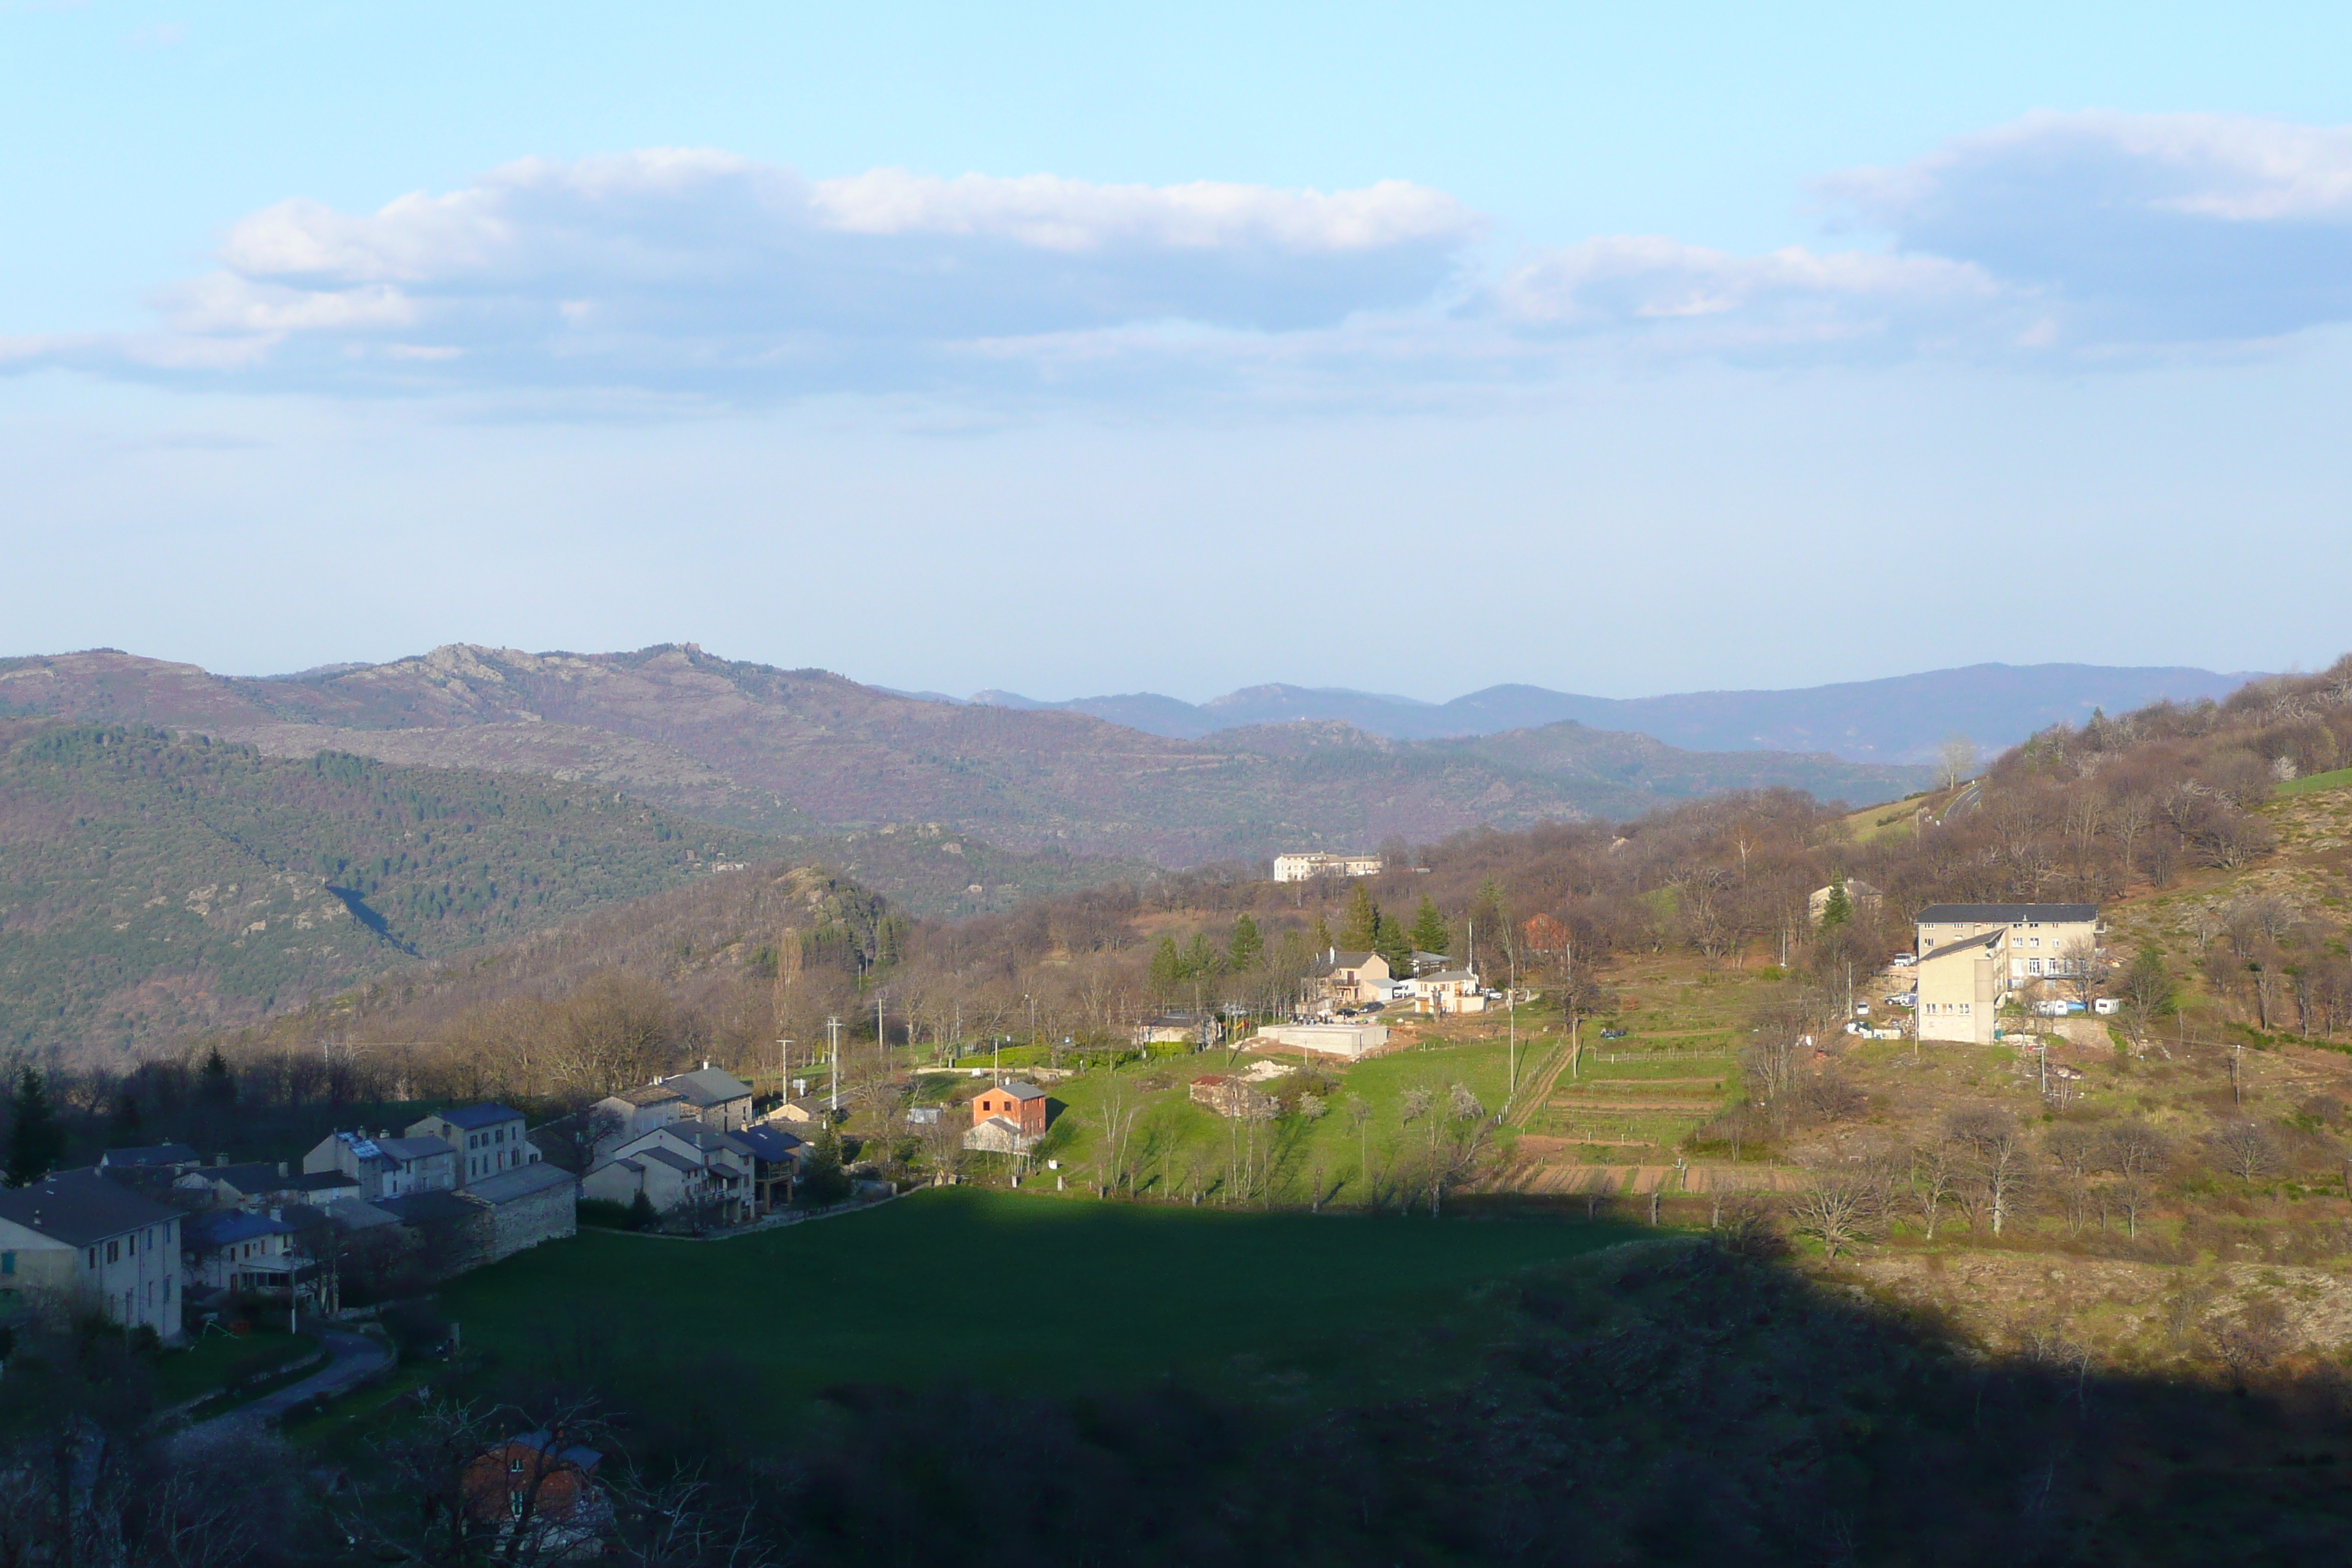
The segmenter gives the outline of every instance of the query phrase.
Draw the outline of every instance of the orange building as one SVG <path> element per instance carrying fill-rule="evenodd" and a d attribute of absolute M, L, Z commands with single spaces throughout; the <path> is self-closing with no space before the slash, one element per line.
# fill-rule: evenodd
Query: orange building
<path fill-rule="evenodd" d="M 1022 1136 L 1041 1136 L 1047 1129 L 1047 1098 L 1045 1091 L 1029 1083 L 1016 1080 L 987 1089 L 972 1101 L 973 1122 L 976 1127 L 992 1118 L 1002 1118 L 1011 1123 Z"/>

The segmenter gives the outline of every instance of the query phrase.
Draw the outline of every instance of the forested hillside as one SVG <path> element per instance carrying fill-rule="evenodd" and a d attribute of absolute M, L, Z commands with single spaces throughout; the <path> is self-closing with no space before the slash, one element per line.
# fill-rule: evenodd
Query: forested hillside
<path fill-rule="evenodd" d="M 686 821 L 635 801 L 525 777 L 396 769 L 354 756 L 325 752 L 299 763 L 265 758 L 248 747 L 176 741 L 146 728 L 33 725 L 16 722 L 0 742 L 0 1040 L 39 1052 L 131 1045 L 257 1016 L 284 999 L 558 923 L 601 905 L 667 889 L 772 848 L 756 836 Z"/>

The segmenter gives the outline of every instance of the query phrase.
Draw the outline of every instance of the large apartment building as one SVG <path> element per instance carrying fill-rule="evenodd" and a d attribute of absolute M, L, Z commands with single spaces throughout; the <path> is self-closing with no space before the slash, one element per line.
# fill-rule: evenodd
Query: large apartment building
<path fill-rule="evenodd" d="M 2099 928 L 2096 906 L 2083 904 L 1929 905 L 1916 919 L 1918 961 L 1915 1018 L 1919 1039 L 1989 1043 L 1994 1039 L 2001 1004 L 2012 992 L 2035 982 L 2079 979 L 2095 955 Z"/>

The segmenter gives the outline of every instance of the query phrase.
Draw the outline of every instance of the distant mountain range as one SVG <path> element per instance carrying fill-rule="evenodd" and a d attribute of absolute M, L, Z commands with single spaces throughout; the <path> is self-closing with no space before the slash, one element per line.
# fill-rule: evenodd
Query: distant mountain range
<path fill-rule="evenodd" d="M 1497 685 L 1442 703 L 1353 690 L 1272 684 L 1248 688 L 1197 705 L 1150 692 L 1042 702 L 1000 689 L 978 692 L 971 701 L 1027 711 L 1077 711 L 1159 736 L 1199 740 L 1231 730 L 1305 721 L 1339 721 L 1368 733 L 1402 741 L 1488 735 L 1566 721 L 1598 729 L 1638 732 L 1685 749 L 1718 752 L 1765 750 L 1825 753 L 1857 763 L 1926 763 L 1953 733 L 1966 734 L 1990 755 L 2059 721 L 2080 723 L 2099 709 L 2117 713 L 2166 699 L 2186 702 L 2224 696 L 2255 676 L 2184 668 L 2048 664 L 2021 667 L 1989 663 L 1952 669 L 1794 689 L 1699 692 L 1635 699 L 1592 698 L 1526 685 Z"/>
<path fill-rule="evenodd" d="M 268 756 L 299 758 L 336 750 L 404 767 L 516 772 L 592 784 L 692 818 L 766 834 L 814 837 L 931 823 L 1013 852 L 1129 858 L 1176 867 L 1319 846 L 1370 848 L 1393 837 L 1422 843 L 1472 827 L 1638 816 L 1659 805 L 1736 788 L 1790 787 L 1859 804 L 1901 795 L 1929 782 L 1926 770 L 1780 751 L 1690 752 L 1651 738 L 1561 721 L 1481 737 L 1400 741 L 1333 719 L 1223 728 L 1212 738 L 1165 737 L 1091 716 L 901 696 L 820 670 L 790 670 L 717 658 L 688 643 L 612 655 L 541 654 L 456 644 L 385 665 L 329 668 L 288 678 L 241 679 L 110 650 L 0 660 L 0 713 L 161 727 L 250 744 Z"/>

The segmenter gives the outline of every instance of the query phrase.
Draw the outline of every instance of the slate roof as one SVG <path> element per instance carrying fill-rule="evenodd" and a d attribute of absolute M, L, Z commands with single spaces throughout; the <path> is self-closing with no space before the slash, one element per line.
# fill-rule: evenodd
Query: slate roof
<path fill-rule="evenodd" d="M 208 1183 L 228 1185 L 242 1193 L 250 1194 L 279 1190 L 290 1182 L 275 1163 L 251 1162 L 233 1165 L 206 1167 L 188 1173 L 204 1177 Z"/>
<path fill-rule="evenodd" d="M 494 1102 L 446 1110 L 439 1113 L 439 1120 L 464 1131 L 476 1131 L 509 1121 L 522 1120 L 522 1113 Z"/>
<path fill-rule="evenodd" d="M 376 1205 L 355 1199 L 349 1199 L 335 1204 L 331 1210 L 326 1211 L 329 1221 L 341 1231 L 350 1233 L 367 1231 L 399 1223 L 399 1216 Z"/>
<path fill-rule="evenodd" d="M 384 1155 L 401 1163 L 456 1152 L 450 1144 L 438 1137 L 403 1137 L 375 1140 L 377 1148 Z"/>
<path fill-rule="evenodd" d="M 198 1163 L 202 1157 L 193 1147 L 181 1143 L 166 1143 L 157 1145 L 108 1150 L 102 1154 L 99 1163 L 100 1168 L 126 1167 L 143 1168 Z"/>
<path fill-rule="evenodd" d="M 1332 953 L 1329 962 L 1335 968 L 1361 968 L 1378 954 L 1368 952 L 1336 951 Z"/>
<path fill-rule="evenodd" d="M 1016 1100 L 1024 1101 L 1047 1098 L 1045 1091 L 1032 1084 L 1020 1080 L 1011 1080 L 996 1087 L 999 1090 L 1011 1096 Z"/>
<path fill-rule="evenodd" d="M 794 1151 L 805 1146 L 805 1141 L 768 1123 L 762 1123 L 730 1135 L 738 1142 L 748 1146 L 758 1158 L 773 1163 L 792 1158 Z"/>
<path fill-rule="evenodd" d="M 1931 963 L 1962 952 L 1998 948 L 2006 939 L 2006 930 L 1998 929 L 1952 942 L 1920 956 L 1921 963 Z"/>
<path fill-rule="evenodd" d="M 296 1226 L 268 1215 L 237 1209 L 214 1210 L 187 1217 L 183 1226 L 183 1247 L 193 1250 L 208 1251 L 269 1236 L 295 1234 Z"/>
<path fill-rule="evenodd" d="M 280 1183 L 277 1190 L 330 1195 L 346 1190 L 356 1192 L 359 1184 L 355 1178 L 335 1170 L 290 1176 Z"/>
<path fill-rule="evenodd" d="M 496 1453 L 505 1447 L 520 1447 L 549 1457 L 561 1463 L 591 1471 L 601 1463 L 602 1455 L 599 1451 L 582 1446 L 572 1446 L 558 1450 L 553 1448 L 553 1439 L 548 1431 L 541 1429 L 509 1439 L 507 1443 L 488 1451 Z"/>
<path fill-rule="evenodd" d="M 751 1087 L 722 1068 L 706 1068 L 693 1072 L 669 1076 L 661 1080 L 661 1086 L 675 1090 L 690 1103 L 704 1108 L 750 1097 L 752 1091 Z"/>
<path fill-rule="evenodd" d="M 632 1158 L 641 1161 L 656 1161 L 688 1174 L 700 1173 L 706 1169 L 704 1165 L 671 1150 L 656 1147 L 641 1152 Z"/>
<path fill-rule="evenodd" d="M 471 1183 L 466 1190 L 474 1198 L 496 1205 L 511 1202 L 558 1187 L 576 1184 L 576 1179 L 570 1173 L 541 1161 L 501 1172 Z"/>
<path fill-rule="evenodd" d="M 640 1108 L 686 1099 L 681 1092 L 658 1082 L 633 1089 L 614 1097 Z"/>
<path fill-rule="evenodd" d="M 23 1188 L 0 1189 L 0 1216 L 58 1242 L 80 1247 L 146 1226 L 182 1218 L 181 1212 L 144 1197 L 91 1167 L 56 1172 Z"/>
<path fill-rule="evenodd" d="M 1915 920 L 1919 924 L 1993 922 L 2001 923 L 2055 923 L 2090 921 L 2097 919 L 2097 906 L 2090 904 L 1953 904 L 1933 905 L 1920 910 Z"/>

